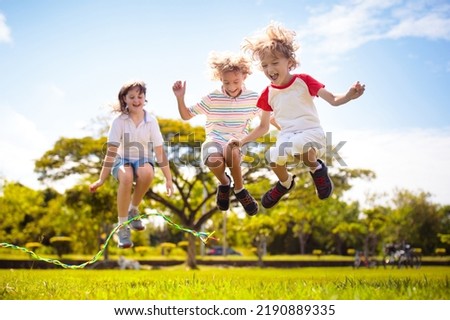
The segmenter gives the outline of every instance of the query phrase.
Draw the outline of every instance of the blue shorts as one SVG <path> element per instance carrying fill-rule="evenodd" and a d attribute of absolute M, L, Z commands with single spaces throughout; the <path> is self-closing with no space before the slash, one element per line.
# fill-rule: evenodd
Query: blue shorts
<path fill-rule="evenodd" d="M 119 169 L 125 167 L 123 166 L 127 165 L 131 166 L 133 170 L 134 180 L 136 179 L 137 175 L 137 170 L 139 167 L 143 167 L 146 163 L 149 163 L 154 169 L 154 163 L 152 159 L 144 158 L 133 160 L 132 160 L 125 158 L 120 158 L 120 157 L 115 160 L 111 173 L 113 177 L 117 180 L 118 180 L 118 173 Z"/>

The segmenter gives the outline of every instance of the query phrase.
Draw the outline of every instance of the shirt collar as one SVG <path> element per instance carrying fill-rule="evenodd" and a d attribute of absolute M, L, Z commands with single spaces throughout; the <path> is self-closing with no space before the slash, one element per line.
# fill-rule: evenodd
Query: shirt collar
<path fill-rule="evenodd" d="M 144 109 L 143 108 L 144 114 L 144 123 L 147 123 L 149 120 L 150 114 Z M 122 113 L 120 116 L 120 118 L 125 119 L 130 119 L 129 114 Z"/>

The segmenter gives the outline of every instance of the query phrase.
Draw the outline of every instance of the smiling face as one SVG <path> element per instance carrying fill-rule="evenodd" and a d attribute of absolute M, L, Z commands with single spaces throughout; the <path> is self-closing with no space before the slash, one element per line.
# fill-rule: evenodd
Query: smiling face
<path fill-rule="evenodd" d="M 223 86 L 224 91 L 231 97 L 235 98 L 241 94 L 243 85 L 244 82 L 246 77 L 242 72 L 238 71 L 226 71 L 222 73 L 221 79 Z"/>
<path fill-rule="evenodd" d="M 278 86 L 282 86 L 286 84 L 291 80 L 292 76 L 290 73 L 291 68 L 293 67 L 293 63 L 291 59 L 285 57 L 281 54 L 272 53 L 266 50 L 263 55 L 260 56 L 261 67 L 266 77 L 270 79 L 271 83 Z"/>
<path fill-rule="evenodd" d="M 127 107 L 128 107 L 128 111 L 131 113 L 142 110 L 145 104 L 145 100 L 146 96 L 144 92 L 140 87 L 136 86 L 129 89 L 127 93 L 123 96 L 123 100 Z"/>

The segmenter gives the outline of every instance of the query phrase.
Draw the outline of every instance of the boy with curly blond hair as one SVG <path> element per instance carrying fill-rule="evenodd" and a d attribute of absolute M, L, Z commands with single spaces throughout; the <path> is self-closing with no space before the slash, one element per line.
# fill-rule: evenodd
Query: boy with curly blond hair
<path fill-rule="evenodd" d="M 326 140 L 313 99 L 317 96 L 323 99 L 333 106 L 338 106 L 360 97 L 364 92 L 366 86 L 357 82 L 344 94 L 335 95 L 324 88 L 323 84 L 307 74 L 292 74 L 291 71 L 297 68 L 299 64 L 296 58 L 296 52 L 299 47 L 295 40 L 296 33 L 273 21 L 260 33 L 245 39 L 241 49 L 250 54 L 254 61 L 258 61 L 262 70 L 271 83 L 262 93 L 257 103 L 262 112 L 260 125 L 244 138 L 230 141 L 233 146 L 241 146 L 265 134 L 269 128 L 270 118 L 272 114 L 280 129 L 275 147 L 270 149 L 268 154 L 270 166 L 279 180 L 272 188 L 263 195 L 261 202 L 264 208 L 272 208 L 286 194 L 295 186 L 295 176 L 288 172 L 286 164 L 289 157 L 294 157 L 302 161 L 309 168 L 319 199 L 326 199 L 333 193 L 333 184 L 328 174 L 328 169 L 326 165 L 319 157 L 324 155 L 326 148 Z"/>
<path fill-rule="evenodd" d="M 258 212 L 258 204 L 244 187 L 241 169 L 241 154 L 239 148 L 227 149 L 227 143 L 233 139 L 241 139 L 249 133 L 249 126 L 253 118 L 259 114 L 259 108 L 255 107 L 258 99 L 258 93 L 245 88 L 244 82 L 251 73 L 251 62 L 244 55 L 227 52 L 211 52 L 208 58 L 208 63 L 212 73 L 212 79 L 222 82 L 221 88 L 213 91 L 205 96 L 197 103 L 188 108 L 185 103 L 186 81 L 176 81 L 172 88 L 177 100 L 178 108 L 182 120 L 188 120 L 198 115 L 206 115 L 205 129 L 206 133 L 206 139 L 202 145 L 202 161 L 216 177 L 220 183 L 217 189 L 216 202 L 219 209 L 223 211 L 228 210 L 230 204 L 231 184 L 232 180 L 234 184 L 233 192 L 248 215 L 253 216 Z M 226 168 L 230 169 L 231 177 L 226 173 Z"/>

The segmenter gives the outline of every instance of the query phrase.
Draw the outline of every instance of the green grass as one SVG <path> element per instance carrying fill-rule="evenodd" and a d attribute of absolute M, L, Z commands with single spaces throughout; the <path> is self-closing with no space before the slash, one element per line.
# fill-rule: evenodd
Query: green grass
<path fill-rule="evenodd" d="M 349 267 L 277 269 L 239 268 L 213 268 L 203 267 L 199 270 L 190 271 L 178 266 L 159 270 L 68 270 L 64 269 L 40 270 L 0 270 L 0 299 L 5 300 L 138 300 L 256 300 L 385 300 L 446 300 L 450 299 L 450 267 L 423 267 L 419 269 L 353 269 Z"/>

